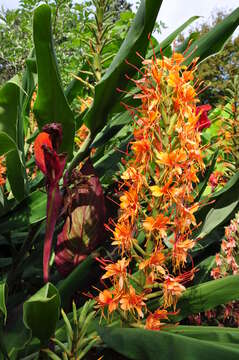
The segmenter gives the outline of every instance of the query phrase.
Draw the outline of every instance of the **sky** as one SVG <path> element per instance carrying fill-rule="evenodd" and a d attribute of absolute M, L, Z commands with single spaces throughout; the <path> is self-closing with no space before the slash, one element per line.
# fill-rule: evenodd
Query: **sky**
<path fill-rule="evenodd" d="M 159 13 L 158 21 L 164 22 L 167 27 L 166 29 L 162 29 L 162 33 L 160 37 L 164 38 L 173 31 L 185 21 L 192 16 L 197 15 L 203 17 L 193 23 L 196 24 L 206 20 L 204 19 L 209 19 L 212 14 L 216 12 L 217 9 L 222 9 L 226 11 L 233 10 L 239 6 L 239 0 L 164 0 Z M 6 8 L 15 8 L 19 5 L 19 0 L 0 0 L 0 8 L 2 4 Z M 133 4 L 133 11 L 135 8 L 136 0 L 127 0 Z M 237 29 L 236 34 L 239 34 L 239 29 Z M 156 1 L 158 0 L 151 0 Z"/>

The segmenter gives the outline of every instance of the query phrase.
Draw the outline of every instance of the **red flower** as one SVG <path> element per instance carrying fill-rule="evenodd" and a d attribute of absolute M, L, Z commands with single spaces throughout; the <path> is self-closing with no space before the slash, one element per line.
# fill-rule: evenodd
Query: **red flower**
<path fill-rule="evenodd" d="M 200 114 L 200 115 L 199 119 L 196 125 L 197 129 L 200 131 L 209 127 L 210 127 L 211 123 L 208 117 L 208 114 L 207 114 L 212 108 L 208 103 L 207 105 L 203 105 L 199 106 L 196 107 L 196 115 Z"/>
<path fill-rule="evenodd" d="M 57 153 L 62 140 L 62 129 L 60 124 L 52 123 L 43 127 L 42 131 L 37 137 L 34 143 L 35 160 L 38 167 L 46 177 L 46 188 L 48 197 L 47 202 L 47 217 L 45 238 L 44 242 L 43 261 L 43 269 L 44 281 L 48 283 L 49 273 L 49 263 L 51 251 L 52 239 L 54 232 L 55 226 L 62 203 L 62 196 L 59 187 L 59 183 L 64 171 L 66 160 L 66 155 Z"/>

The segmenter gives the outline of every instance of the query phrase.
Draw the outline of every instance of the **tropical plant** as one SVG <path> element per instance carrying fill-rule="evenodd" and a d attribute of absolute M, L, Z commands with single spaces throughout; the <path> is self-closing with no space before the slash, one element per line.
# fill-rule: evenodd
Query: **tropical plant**
<path fill-rule="evenodd" d="M 215 354 L 220 358 L 238 359 L 238 329 L 199 327 L 183 325 L 190 316 L 239 299 L 239 275 L 229 275 L 224 278 L 212 280 L 210 274 L 214 257 L 224 236 L 224 226 L 233 218 L 239 207 L 239 179 L 237 171 L 221 190 L 212 193 L 210 200 L 204 193 L 215 165 L 216 153 L 209 159 L 203 160 L 202 130 L 209 125 L 206 108 L 198 107 L 195 88 L 196 64 L 220 50 L 239 23 L 239 9 L 235 10 L 217 26 L 193 42 L 186 41 L 176 53 L 172 46 L 173 41 L 196 17 L 191 18 L 160 43 L 152 39 L 153 48 L 149 48 L 150 38 L 162 1 L 142 0 L 128 33 L 113 60 L 94 84 L 91 105 L 79 112 L 71 110 L 74 99 L 80 95 L 87 104 L 88 94 L 82 82 L 74 78 L 64 92 L 54 50 L 51 6 L 44 4 L 34 9 L 33 26 L 34 49 L 27 60 L 22 77 L 16 76 L 3 85 L 0 91 L 0 154 L 1 158 L 0 219 L 1 232 L 0 237 L 0 358 L 20 359 L 43 358 L 62 359 L 83 358 L 116 357 L 116 352 L 130 359 L 160 358 L 199 359 L 202 347 L 206 360 Z M 109 240 L 110 234 L 104 232 L 104 223 L 113 223 L 112 218 L 118 219 L 111 229 L 120 251 L 116 251 Z M 74 142 L 76 133 L 84 123 L 87 129 L 79 147 Z M 111 308 L 112 316 L 105 310 L 96 313 L 97 308 L 102 308 L 102 298 Z M 173 198 L 160 196 L 166 186 L 174 193 Z M 131 232 L 123 235 L 117 229 L 127 223 Z M 117 286 L 127 292 L 111 295 Z M 78 73 L 85 71 L 82 59 L 80 59 Z M 155 271 L 150 278 L 150 270 L 154 265 L 153 260 L 157 262 Z M 117 313 L 113 311 L 118 300 L 120 305 Z M 147 299 L 147 323 L 143 320 L 146 310 Z M 95 0 L 96 9 L 103 0 Z M 102 274 L 100 263 L 108 273 Z M 159 332 L 145 329 L 162 328 Z M 188 281 L 182 285 L 180 276 Z M 152 260 L 152 252 L 159 257 Z M 133 240 L 126 244 L 125 239 Z"/>

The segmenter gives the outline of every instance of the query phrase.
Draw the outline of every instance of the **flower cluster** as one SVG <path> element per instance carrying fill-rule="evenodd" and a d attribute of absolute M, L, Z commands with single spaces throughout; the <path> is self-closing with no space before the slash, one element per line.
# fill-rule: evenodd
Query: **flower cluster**
<path fill-rule="evenodd" d="M 216 253 L 215 259 L 216 267 L 212 268 L 211 275 L 214 279 L 222 278 L 229 275 L 237 275 L 239 272 L 238 254 L 239 246 L 239 213 L 237 213 L 230 223 L 225 229 L 225 236 L 222 241 L 220 253 Z M 190 316 L 189 319 L 190 324 L 199 325 L 207 325 L 220 326 L 239 327 L 239 301 L 233 301 L 226 304 L 221 305 L 212 310 L 209 310 L 205 312 Z"/>
<path fill-rule="evenodd" d="M 174 53 L 171 58 L 144 60 L 140 79 L 134 81 L 139 91 L 134 97 L 141 100 L 140 108 L 128 108 L 134 118 L 134 138 L 130 145 L 130 155 L 126 162 L 126 167 L 121 176 L 121 182 L 119 186 L 120 198 L 120 211 L 117 221 L 111 220 L 107 227 L 112 233 L 112 244 L 118 247 L 121 259 L 114 263 L 102 262 L 106 272 L 101 279 L 110 279 L 112 287 L 101 292 L 97 298 L 98 307 L 102 309 L 102 314 L 107 307 L 109 314 L 116 310 L 129 322 L 146 317 L 145 328 L 160 329 L 167 321 L 170 307 L 175 314 L 178 299 L 185 290 L 184 284 L 194 277 L 194 269 L 187 270 L 188 254 L 195 244 L 192 234 L 197 225 L 194 213 L 198 209 L 198 205 L 194 200 L 197 193 L 198 173 L 204 170 L 201 140 L 201 130 L 209 125 L 200 121 L 201 117 L 209 109 L 197 108 L 198 100 L 194 80 L 195 62 L 188 67 L 183 65 L 185 59 L 182 54 Z M 153 314 L 149 311 L 148 300 L 157 297 L 161 305 Z"/>
<path fill-rule="evenodd" d="M 238 260 L 236 260 L 238 256 L 239 244 L 239 213 L 237 213 L 235 217 L 231 222 L 230 225 L 225 228 L 225 237 L 222 241 L 220 253 L 217 253 L 215 259 L 216 263 L 216 267 L 211 270 L 211 276 L 215 279 L 221 278 L 231 274 L 237 274 L 239 271 L 239 267 Z"/>

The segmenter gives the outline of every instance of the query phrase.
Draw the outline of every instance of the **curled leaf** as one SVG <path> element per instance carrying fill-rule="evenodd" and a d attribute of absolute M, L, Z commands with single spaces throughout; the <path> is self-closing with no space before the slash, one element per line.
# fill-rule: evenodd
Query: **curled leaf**
<path fill-rule="evenodd" d="M 94 169 L 89 160 L 88 160 L 82 169 L 78 176 L 80 181 L 66 197 L 65 200 L 68 206 L 68 215 L 66 218 L 62 231 L 58 236 L 55 260 L 58 270 L 64 277 L 68 274 L 83 260 L 95 249 L 97 245 L 103 241 L 104 237 L 105 207 L 103 191 L 98 178 L 94 172 Z M 69 206 L 70 208 L 70 215 L 69 212 Z"/>

